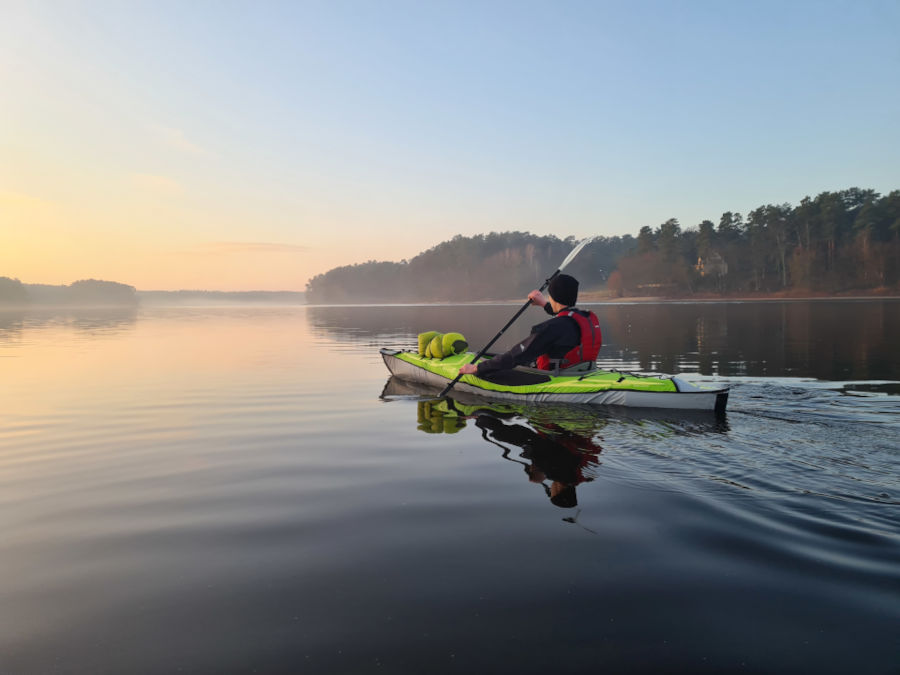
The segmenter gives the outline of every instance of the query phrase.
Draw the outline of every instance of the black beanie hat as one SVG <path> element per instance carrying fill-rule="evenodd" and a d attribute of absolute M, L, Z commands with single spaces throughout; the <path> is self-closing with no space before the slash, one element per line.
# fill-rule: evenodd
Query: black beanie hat
<path fill-rule="evenodd" d="M 577 301 L 579 283 L 574 277 L 564 274 L 559 274 L 551 280 L 548 290 L 552 298 L 564 306 L 570 307 L 575 305 Z"/>

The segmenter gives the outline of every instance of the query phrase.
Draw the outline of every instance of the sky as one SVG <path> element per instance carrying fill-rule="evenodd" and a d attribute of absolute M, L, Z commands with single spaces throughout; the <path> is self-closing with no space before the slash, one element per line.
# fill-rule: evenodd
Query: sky
<path fill-rule="evenodd" d="M 30 283 L 66 284 L 84 278 L 112 279 L 141 289 L 304 290 L 307 280 L 336 266 L 375 260 L 405 260 L 454 236 L 515 230 L 560 236 L 631 235 L 675 217 L 685 229 L 723 214 L 857 186 L 886 194 L 900 185 L 900 1 L 558 1 L 235 1 L 3 0 L 0 4 L 0 274 Z"/>

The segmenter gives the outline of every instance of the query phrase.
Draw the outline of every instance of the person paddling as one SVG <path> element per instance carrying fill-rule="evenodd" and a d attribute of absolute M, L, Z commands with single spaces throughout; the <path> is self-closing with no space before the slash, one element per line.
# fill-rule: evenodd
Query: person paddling
<path fill-rule="evenodd" d="M 540 290 L 533 290 L 528 296 L 532 305 L 541 307 L 555 317 L 533 327 L 530 335 L 502 354 L 476 364 L 466 364 L 459 369 L 460 375 L 473 374 L 482 377 L 496 371 L 511 369 L 516 366 L 533 363 L 542 370 L 564 369 L 586 362 L 591 363 L 596 360 L 602 341 L 599 323 L 595 313 L 576 309 L 579 282 L 573 277 L 565 274 L 558 274 L 551 280 L 546 298 Z"/>

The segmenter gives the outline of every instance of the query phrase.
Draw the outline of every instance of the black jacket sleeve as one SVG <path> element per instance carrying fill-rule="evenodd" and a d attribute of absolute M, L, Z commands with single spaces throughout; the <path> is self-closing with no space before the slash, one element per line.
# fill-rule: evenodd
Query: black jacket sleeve
<path fill-rule="evenodd" d="M 516 366 L 531 363 L 543 354 L 549 354 L 554 357 L 561 357 L 572 348 L 578 345 L 580 341 L 580 330 L 574 320 L 566 317 L 556 317 L 534 327 L 531 335 L 513 346 L 510 350 L 491 359 L 478 364 L 478 375 L 483 375 L 494 371 L 510 369 Z"/>

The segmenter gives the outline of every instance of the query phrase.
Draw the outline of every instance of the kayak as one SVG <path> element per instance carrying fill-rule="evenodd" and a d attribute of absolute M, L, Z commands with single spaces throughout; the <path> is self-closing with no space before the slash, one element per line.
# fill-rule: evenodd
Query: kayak
<path fill-rule="evenodd" d="M 562 374 L 520 366 L 510 370 L 498 371 L 485 378 L 465 374 L 454 387 L 454 391 L 489 399 L 530 404 L 558 403 L 714 411 L 720 414 L 726 410 L 729 388 L 707 388 L 690 383 L 676 376 L 638 374 L 595 368 L 570 374 Z M 404 380 L 442 388 L 455 378 L 461 366 L 472 361 L 474 354 L 468 352 L 439 359 L 422 356 L 413 351 L 382 348 L 380 352 L 387 367 L 393 376 Z"/>

